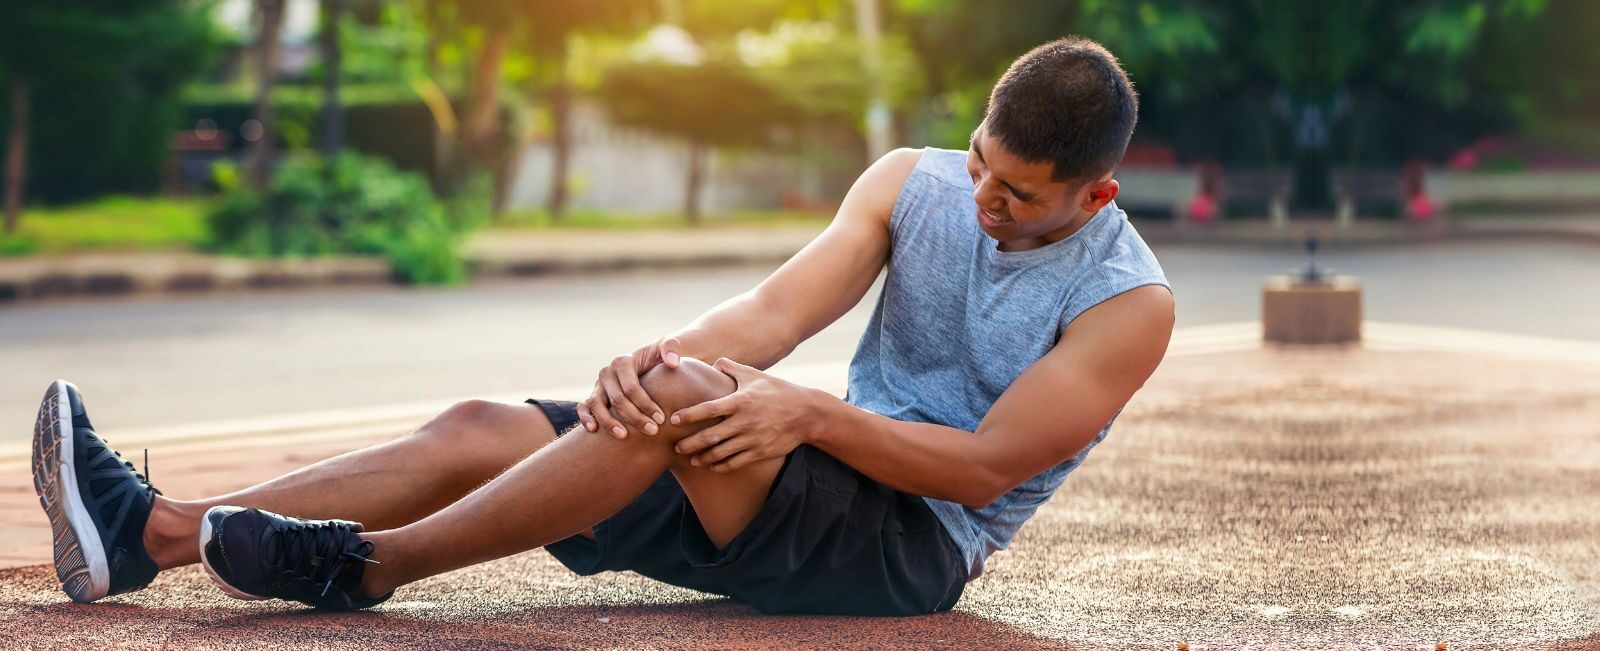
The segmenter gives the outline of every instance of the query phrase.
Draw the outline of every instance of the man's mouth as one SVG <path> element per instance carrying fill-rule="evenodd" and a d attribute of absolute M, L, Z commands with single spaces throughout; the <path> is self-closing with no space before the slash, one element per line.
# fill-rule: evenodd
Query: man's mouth
<path fill-rule="evenodd" d="M 977 212 L 978 220 L 984 225 L 992 227 L 1005 225 L 1011 223 L 1011 219 L 999 216 L 988 210 L 980 207 Z"/>

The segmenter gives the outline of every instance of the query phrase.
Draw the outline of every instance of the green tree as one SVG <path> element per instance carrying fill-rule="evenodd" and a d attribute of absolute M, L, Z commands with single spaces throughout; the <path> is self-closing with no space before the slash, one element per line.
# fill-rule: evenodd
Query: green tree
<path fill-rule="evenodd" d="M 1463 87 L 1468 103 L 1487 96 L 1500 99 L 1514 124 L 1535 139 L 1581 153 L 1600 152 L 1600 124 L 1593 107 L 1600 105 L 1600 48 L 1594 45 L 1594 28 L 1600 24 L 1600 3 L 1578 0 L 1552 0 L 1489 7 L 1482 19 L 1470 27 L 1477 33 L 1461 54 L 1467 80 Z"/>
<path fill-rule="evenodd" d="M 89 188 L 126 188 L 154 186 L 178 112 L 177 97 L 184 84 L 204 68 L 217 41 L 208 18 L 185 0 L 101 0 L 64 3 L 41 0 L 11 0 L 0 4 L 0 95 L 6 96 L 5 161 L 5 229 L 15 230 L 27 186 L 43 190 L 46 197 L 69 196 Z"/>

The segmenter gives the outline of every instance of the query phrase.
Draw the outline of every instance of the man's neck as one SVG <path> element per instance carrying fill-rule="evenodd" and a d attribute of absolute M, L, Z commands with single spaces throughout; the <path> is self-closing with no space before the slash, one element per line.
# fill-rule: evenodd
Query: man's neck
<path fill-rule="evenodd" d="M 1067 238 L 1085 226 L 1095 214 L 1080 209 L 1065 226 L 1034 238 L 1009 242 L 1000 242 L 997 246 L 998 250 L 1004 252 L 1017 252 L 1040 248 Z"/>

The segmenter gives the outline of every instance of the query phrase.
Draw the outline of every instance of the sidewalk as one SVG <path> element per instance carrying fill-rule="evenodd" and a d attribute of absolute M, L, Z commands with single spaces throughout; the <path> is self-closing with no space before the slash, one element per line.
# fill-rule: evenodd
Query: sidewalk
<path fill-rule="evenodd" d="M 308 614 L 284 604 L 229 601 L 194 567 L 162 575 L 150 589 L 91 607 L 66 603 L 47 565 L 0 570 L 0 636 L 24 647 L 72 639 L 129 646 L 229 647 L 298 644 L 343 648 L 531 646 L 542 648 L 864 648 L 1170 649 L 1184 641 L 1193 649 L 1421 648 L 1582 649 L 1600 641 L 1599 517 L 1593 508 L 1600 474 L 1600 345 L 1390 324 L 1369 324 L 1370 346 L 1338 348 L 1261 348 L 1254 324 L 1240 323 L 1181 330 L 1167 361 L 1120 417 L 1112 434 L 965 594 L 954 612 L 908 619 L 764 617 L 744 606 L 620 573 L 578 579 L 538 550 L 410 586 L 371 614 Z M 163 442 L 151 448 L 155 483 L 179 499 L 235 488 L 339 452 L 391 437 L 417 423 L 393 418 L 247 436 Z M 0 554 L 10 566 L 48 559 L 48 540 L 21 459 L 0 456 Z"/>

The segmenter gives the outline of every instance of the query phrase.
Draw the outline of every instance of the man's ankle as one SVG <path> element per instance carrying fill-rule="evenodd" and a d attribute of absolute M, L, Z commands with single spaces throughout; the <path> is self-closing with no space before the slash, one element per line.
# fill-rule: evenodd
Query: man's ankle
<path fill-rule="evenodd" d="M 389 532 L 362 533 L 362 538 L 374 544 L 374 550 L 370 558 L 377 563 L 363 564 L 361 580 L 356 592 L 360 596 L 368 598 L 379 598 L 392 592 L 404 583 L 396 580 L 401 570 L 398 549 L 401 545 Z"/>
<path fill-rule="evenodd" d="M 199 523 L 204 511 L 204 506 L 171 500 L 157 495 L 146 524 L 143 539 L 146 550 L 152 557 L 162 571 L 198 562 L 198 547 Z"/>

